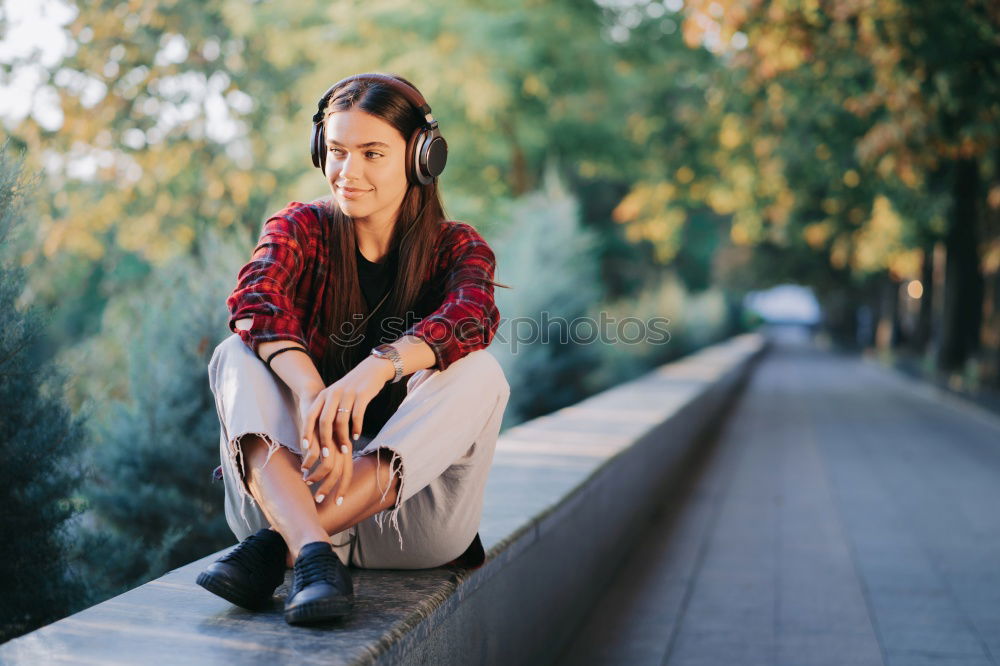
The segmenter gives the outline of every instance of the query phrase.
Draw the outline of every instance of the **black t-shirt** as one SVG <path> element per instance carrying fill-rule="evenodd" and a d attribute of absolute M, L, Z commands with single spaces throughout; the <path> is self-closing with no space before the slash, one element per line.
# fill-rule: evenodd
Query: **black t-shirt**
<path fill-rule="evenodd" d="M 356 257 L 360 286 L 370 313 L 394 285 L 399 255 L 396 250 L 391 251 L 381 263 L 369 262 L 357 248 Z M 388 383 L 367 406 L 363 420 L 362 433 L 369 437 L 374 437 L 395 411 L 405 394 L 405 382 L 401 380 L 397 384 Z M 386 331 L 386 319 L 389 315 L 387 308 L 390 295 L 371 316 L 367 323 L 361 347 L 364 354 L 369 354 L 370 350 L 379 344 L 393 342 L 399 335 L 399 331 Z"/>

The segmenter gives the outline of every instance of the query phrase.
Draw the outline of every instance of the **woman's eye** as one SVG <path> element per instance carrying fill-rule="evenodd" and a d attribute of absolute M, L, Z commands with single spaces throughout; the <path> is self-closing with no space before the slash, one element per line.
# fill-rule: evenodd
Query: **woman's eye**
<path fill-rule="evenodd" d="M 335 147 L 328 147 L 327 151 L 338 156 L 340 156 L 344 152 L 342 149 Z M 382 153 L 375 151 L 368 151 L 364 154 L 368 157 L 372 159 L 383 156 Z"/>

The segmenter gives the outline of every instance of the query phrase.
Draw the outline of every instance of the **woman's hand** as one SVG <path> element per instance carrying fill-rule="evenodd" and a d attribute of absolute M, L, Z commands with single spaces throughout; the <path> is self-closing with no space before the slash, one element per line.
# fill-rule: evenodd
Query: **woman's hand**
<path fill-rule="evenodd" d="M 304 457 L 302 465 L 303 479 L 309 484 L 322 482 L 314 496 L 317 503 L 321 503 L 337 485 L 337 505 L 341 504 L 350 484 L 353 471 L 353 441 L 360 436 L 365 410 L 370 402 L 395 374 L 390 360 L 368 357 L 335 383 L 313 394 L 299 395 L 299 401 Z M 319 464 L 312 468 L 318 460 Z"/>

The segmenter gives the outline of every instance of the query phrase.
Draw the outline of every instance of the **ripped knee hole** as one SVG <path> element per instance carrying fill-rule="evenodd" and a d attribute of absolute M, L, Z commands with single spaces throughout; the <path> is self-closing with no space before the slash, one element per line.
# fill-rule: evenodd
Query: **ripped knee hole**
<path fill-rule="evenodd" d="M 264 434 L 252 433 L 246 433 L 235 438 L 231 443 L 231 454 L 234 460 L 245 491 L 252 496 L 249 481 L 250 474 L 254 469 L 262 468 L 267 464 L 279 445 L 268 436 Z"/>
<path fill-rule="evenodd" d="M 377 469 L 378 483 L 379 488 L 387 482 L 391 485 L 389 490 L 398 491 L 402 475 L 402 461 L 396 456 L 398 461 L 394 469 L 391 463 L 395 454 L 391 449 L 385 448 L 380 448 L 376 453 L 380 461 L 386 463 L 386 471 L 383 472 L 380 464 Z"/>

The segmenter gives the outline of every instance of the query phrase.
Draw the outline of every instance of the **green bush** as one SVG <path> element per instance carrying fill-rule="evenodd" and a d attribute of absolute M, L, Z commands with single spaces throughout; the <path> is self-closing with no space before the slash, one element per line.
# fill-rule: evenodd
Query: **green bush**
<path fill-rule="evenodd" d="M 47 321 L 37 309 L 18 309 L 17 301 L 25 281 L 24 270 L 16 266 L 11 233 L 22 220 L 22 202 L 27 186 L 21 176 L 20 162 L 11 157 L 6 146 L 0 147 L 0 281 L 0 404 L 0 499 L 0 522 L 0 580 L 4 581 L 0 602 L 0 643 L 71 613 L 83 603 L 83 589 L 69 562 L 68 528 L 80 510 L 76 492 L 82 481 L 78 458 L 84 435 L 83 420 L 73 417 L 61 397 L 65 377 L 57 366 L 39 352 Z"/>
<path fill-rule="evenodd" d="M 144 285 L 133 293 L 112 300 L 104 313 L 101 332 L 64 353 L 65 363 L 74 370 L 74 390 L 91 417 L 88 483 L 85 488 L 89 519 L 81 536 L 94 597 L 106 597 L 141 584 L 235 542 L 223 516 L 223 484 L 211 481 L 211 472 L 219 462 L 219 423 L 206 369 L 214 348 L 228 332 L 225 300 L 249 248 L 208 233 L 201 238 L 198 251 L 151 273 Z"/>
<path fill-rule="evenodd" d="M 579 203 L 550 169 L 543 190 L 522 197 L 509 204 L 505 216 L 504 232 L 491 241 L 498 258 L 497 280 L 513 288 L 496 290 L 495 297 L 503 321 L 490 350 L 503 366 L 512 390 L 503 424 L 509 426 L 574 403 L 594 393 L 633 378 L 652 368 L 727 336 L 727 307 L 722 290 L 708 287 L 694 295 L 686 289 L 683 280 L 670 270 L 633 297 L 608 300 L 597 267 L 598 236 L 579 225 Z M 604 319 L 619 322 L 625 318 L 636 318 L 647 324 L 653 317 L 668 319 L 669 340 L 663 345 L 648 342 L 624 343 L 608 339 L 585 342 L 589 324 L 573 323 L 577 318 L 586 318 L 599 327 Z M 535 334 L 546 319 L 551 322 L 546 340 Z"/>
<path fill-rule="evenodd" d="M 602 289 L 594 255 L 596 238 L 579 227 L 579 205 L 562 185 L 554 171 L 547 172 L 543 190 L 526 195 L 508 204 L 502 234 L 490 242 L 497 256 L 497 280 L 512 289 L 495 289 L 495 297 L 502 321 L 490 349 L 504 368 L 512 391 L 503 423 L 509 425 L 543 414 L 575 401 L 585 392 L 586 378 L 598 357 L 595 345 L 573 345 L 560 321 L 569 322 L 585 315 L 600 298 Z M 543 314 L 554 323 L 548 327 L 548 343 L 540 339 L 542 331 L 531 323 L 543 323 Z"/>

